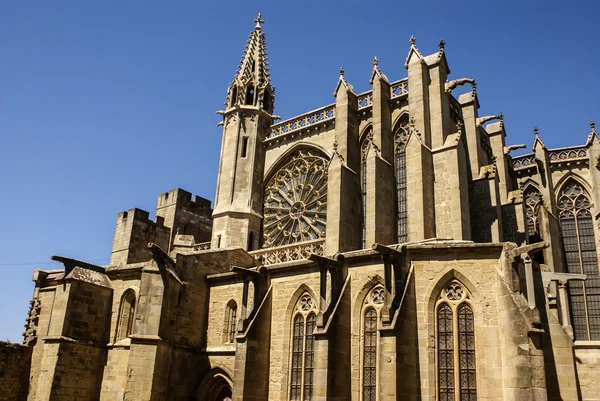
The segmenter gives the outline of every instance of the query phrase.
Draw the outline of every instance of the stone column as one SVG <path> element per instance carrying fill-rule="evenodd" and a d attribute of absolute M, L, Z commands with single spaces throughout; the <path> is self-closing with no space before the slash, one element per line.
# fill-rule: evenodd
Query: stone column
<path fill-rule="evenodd" d="M 458 100 L 461 106 L 463 116 L 464 126 L 470 169 L 470 178 L 477 178 L 479 175 L 479 171 L 481 166 L 488 164 L 483 149 L 479 142 L 479 137 L 480 133 L 477 124 L 479 104 L 476 93 L 471 92 L 461 95 Z"/>

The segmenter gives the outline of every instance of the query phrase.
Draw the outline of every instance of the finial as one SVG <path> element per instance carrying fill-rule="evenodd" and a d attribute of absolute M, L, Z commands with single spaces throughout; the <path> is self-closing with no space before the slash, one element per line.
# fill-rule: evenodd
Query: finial
<path fill-rule="evenodd" d="M 261 28 L 261 23 L 262 23 L 266 22 L 261 18 L 262 14 L 259 12 L 256 18 L 252 21 L 256 23 L 255 29 L 256 28 Z"/>
<path fill-rule="evenodd" d="M 415 45 L 416 43 L 416 39 L 414 35 L 411 35 L 410 41 L 411 45 Z"/>
<path fill-rule="evenodd" d="M 477 86 L 476 81 L 473 81 L 472 86 L 472 92 L 473 96 L 476 96 L 477 90 Z"/>
<path fill-rule="evenodd" d="M 590 121 L 590 124 L 591 132 L 595 132 L 594 133 L 596 132 L 595 126 L 595 122 L 594 121 Z"/>
<path fill-rule="evenodd" d="M 345 72 L 343 67 L 340 67 L 339 71 L 340 77 L 340 78 L 344 78 L 344 76 Z"/>
<path fill-rule="evenodd" d="M 409 122 L 411 128 L 415 128 L 416 122 L 415 118 L 413 117 L 415 116 L 411 116 Z"/>
<path fill-rule="evenodd" d="M 439 44 L 438 45 L 440 49 L 440 50 L 444 50 L 445 45 L 445 41 L 444 40 L 440 40 Z"/>
<path fill-rule="evenodd" d="M 374 57 L 373 62 L 373 66 L 376 68 L 378 68 L 378 58 L 376 57 Z"/>
<path fill-rule="evenodd" d="M 534 126 L 534 135 L 537 136 L 539 135 L 539 130 L 537 126 Z"/>
<path fill-rule="evenodd" d="M 336 152 L 337 152 L 338 146 L 338 144 L 337 139 L 334 139 L 333 146 L 333 151 Z"/>

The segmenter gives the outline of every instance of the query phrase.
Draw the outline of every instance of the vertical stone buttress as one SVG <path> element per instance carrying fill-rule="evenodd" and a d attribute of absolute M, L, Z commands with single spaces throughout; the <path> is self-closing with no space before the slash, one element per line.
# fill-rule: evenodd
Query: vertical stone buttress
<path fill-rule="evenodd" d="M 377 59 L 375 59 L 373 72 L 370 80 L 373 96 L 372 117 L 373 139 L 367 155 L 367 185 L 366 214 L 366 246 L 369 247 L 375 243 L 391 244 L 396 242 L 394 222 L 395 220 L 394 209 L 394 144 L 391 124 L 390 95 L 390 83 L 386 76 L 380 71 Z"/>
<path fill-rule="evenodd" d="M 212 248 L 236 247 L 248 250 L 257 249 L 260 234 L 262 217 L 262 194 L 265 152 L 263 142 L 268 129 L 273 121 L 273 113 L 274 90 L 271 85 L 266 50 L 266 40 L 261 25 L 262 21 L 259 16 L 247 42 L 243 57 L 233 82 L 229 85 L 225 111 L 219 112 L 223 117 L 223 136 L 215 206 L 213 215 Z"/>
<path fill-rule="evenodd" d="M 439 53 L 428 56 L 425 59 L 429 69 L 429 89 L 431 142 L 435 180 L 436 220 L 436 237 L 441 238 L 451 238 L 459 240 L 471 240 L 471 229 L 469 205 L 467 162 L 467 151 L 464 141 L 464 135 L 460 120 L 462 116 L 452 115 L 451 110 L 452 96 L 446 88 L 447 77 L 450 72 L 446 59 L 442 41 Z M 457 103 L 454 108 L 460 109 Z"/>
<path fill-rule="evenodd" d="M 560 238 L 560 225 L 558 219 L 554 185 L 550 168 L 549 152 L 539 135 L 537 127 L 534 130 L 535 136 L 532 148 L 535 155 L 540 185 L 540 190 L 543 200 L 543 205 L 539 208 L 540 218 L 540 235 L 544 241 L 549 242 L 549 247 L 543 250 L 544 263 L 552 267 L 556 271 L 563 271 L 562 254 L 562 244 Z M 525 213 L 524 207 L 522 212 Z"/>
<path fill-rule="evenodd" d="M 349 194 L 360 194 L 358 173 L 360 165 L 360 159 L 358 139 L 359 132 L 357 108 L 358 104 L 357 95 L 352 86 L 345 80 L 343 69 L 341 69 L 338 84 L 334 93 L 336 100 L 336 110 L 334 154 L 331 161 L 328 172 L 328 208 L 325 248 L 325 255 L 332 255 L 336 253 L 358 249 L 360 245 L 360 196 L 349 196 Z"/>
<path fill-rule="evenodd" d="M 408 96 L 411 127 L 405 150 L 406 155 L 407 215 L 408 241 L 415 241 L 435 237 L 434 181 L 431 148 L 431 140 L 429 120 L 429 93 L 428 88 L 429 72 L 422 55 L 416 47 L 415 40 L 411 37 L 411 47 L 405 65 L 408 72 L 408 81 L 409 91 Z"/>

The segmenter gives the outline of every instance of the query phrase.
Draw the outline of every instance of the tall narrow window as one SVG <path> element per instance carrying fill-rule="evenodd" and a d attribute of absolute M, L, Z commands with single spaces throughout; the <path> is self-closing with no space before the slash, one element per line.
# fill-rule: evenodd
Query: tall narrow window
<path fill-rule="evenodd" d="M 135 307 L 136 301 L 135 294 L 133 290 L 127 290 L 122 297 L 118 321 L 115 342 L 126 338 L 130 336 L 133 328 Z"/>
<path fill-rule="evenodd" d="M 574 180 L 569 180 L 561 190 L 558 202 L 560 225 L 563 238 L 564 254 L 568 273 L 585 274 L 587 279 L 583 282 L 577 281 L 569 281 L 569 293 L 573 331 L 576 340 L 600 340 L 600 280 L 592 215 L 589 197 L 581 184 Z"/>
<path fill-rule="evenodd" d="M 290 385 L 289 390 L 290 400 L 303 400 L 307 401 L 312 400 L 314 371 L 314 337 L 313 333 L 316 327 L 316 321 L 315 308 L 312 298 L 309 294 L 304 294 L 300 298 L 295 308 L 292 322 L 292 347 L 290 373 Z"/>
<path fill-rule="evenodd" d="M 372 144 L 373 136 L 372 128 L 370 125 L 363 136 L 363 139 L 361 145 L 361 167 L 360 171 L 361 177 L 361 210 L 362 214 L 361 223 L 361 246 L 363 250 L 367 247 L 366 240 L 366 228 L 367 210 L 366 212 L 367 204 L 367 156 Z"/>
<path fill-rule="evenodd" d="M 469 294 L 458 281 L 453 281 L 445 289 L 440 296 L 436 309 L 437 367 L 437 385 L 438 401 L 476 401 L 477 395 L 476 386 L 475 334 L 474 325 L 474 317 L 469 298 Z"/>
<path fill-rule="evenodd" d="M 541 196 L 539 191 L 534 186 L 530 186 L 524 191 L 523 195 L 527 224 L 528 243 L 534 243 L 541 240 L 539 229 L 539 208 L 541 204 Z"/>
<path fill-rule="evenodd" d="M 246 158 L 247 154 L 248 140 L 250 139 L 247 137 L 242 137 L 241 156 L 242 158 Z"/>
<path fill-rule="evenodd" d="M 363 355 L 363 401 L 376 401 L 376 371 L 377 349 L 377 312 L 372 308 L 367 310 L 364 316 L 364 331 L 363 336 L 364 340 Z"/>
<path fill-rule="evenodd" d="M 407 121 L 404 121 L 396 132 L 394 137 L 395 147 L 395 156 L 394 161 L 395 167 L 396 199 L 396 221 L 397 225 L 396 230 L 398 243 L 404 243 L 408 241 L 408 226 L 407 221 L 408 217 L 407 206 L 407 188 L 406 165 L 406 155 L 405 150 L 409 132 Z"/>
<path fill-rule="evenodd" d="M 362 395 L 362 401 L 375 401 L 377 398 L 377 367 L 378 345 L 378 323 L 380 312 L 385 300 L 385 291 L 383 287 L 378 285 L 369 293 L 366 299 L 363 311 L 362 332 L 362 367 L 361 371 L 362 379 L 361 389 Z"/>
<path fill-rule="evenodd" d="M 225 342 L 232 343 L 235 341 L 236 330 L 237 312 L 237 305 L 235 301 L 232 300 L 228 302 L 225 314 L 224 337 Z"/>

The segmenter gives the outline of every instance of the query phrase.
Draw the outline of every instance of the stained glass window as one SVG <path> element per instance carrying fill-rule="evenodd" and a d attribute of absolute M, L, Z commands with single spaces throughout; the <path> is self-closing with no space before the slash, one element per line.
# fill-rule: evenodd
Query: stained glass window
<path fill-rule="evenodd" d="M 563 187 L 560 193 L 558 203 L 560 223 L 563 240 L 563 247 L 567 271 L 571 273 L 587 275 L 585 282 L 569 281 L 568 287 L 573 331 L 576 340 L 600 340 L 600 280 L 592 215 L 589 196 L 580 183 L 574 180 L 570 180 Z"/>
<path fill-rule="evenodd" d="M 469 294 L 458 281 L 452 281 L 441 294 L 437 309 L 436 335 L 437 339 L 437 392 L 439 401 L 476 401 L 477 397 L 475 347 L 475 331 L 473 310 L 468 302 Z"/>
<path fill-rule="evenodd" d="M 407 211 L 407 188 L 406 165 L 406 156 L 405 149 L 408 136 L 408 124 L 406 120 L 395 133 L 395 167 L 396 197 L 397 243 L 403 243 L 407 242 L 408 238 Z"/>
<path fill-rule="evenodd" d="M 292 365 L 290 385 L 290 400 L 301 400 L 302 376 L 302 363 L 304 335 L 304 318 L 301 314 L 297 314 L 294 320 L 293 329 L 292 352 Z"/>
<path fill-rule="evenodd" d="M 438 334 L 438 392 L 440 401 L 454 401 L 454 348 L 453 325 L 453 314 L 451 308 L 446 304 L 442 304 L 438 310 L 438 322 L 437 326 Z"/>
<path fill-rule="evenodd" d="M 376 401 L 376 371 L 377 349 L 377 312 L 372 308 L 368 308 L 364 315 L 363 338 L 364 342 L 363 349 L 363 386 L 362 391 L 363 397 L 363 401 Z"/>
<path fill-rule="evenodd" d="M 460 401 L 476 401 L 476 373 L 474 327 L 473 313 L 471 307 L 467 304 L 463 303 L 458 309 L 458 328 L 459 350 L 460 391 Z"/>
<path fill-rule="evenodd" d="M 264 217 L 263 222 L 262 242 L 264 247 L 271 247 L 324 238 L 326 231 L 327 185 L 327 172 L 329 162 L 325 156 L 313 149 L 301 149 L 292 154 L 284 164 L 274 173 L 265 186 L 263 212 Z"/>
<path fill-rule="evenodd" d="M 314 372 L 314 350 L 315 342 L 313 333 L 316 327 L 316 318 L 314 305 L 310 294 L 303 294 L 297 303 L 294 313 L 292 332 L 292 348 L 290 378 L 290 400 L 301 400 L 308 401 L 312 400 Z"/>
<path fill-rule="evenodd" d="M 304 400 L 311 400 L 313 387 L 314 363 L 314 337 L 313 332 L 316 326 L 316 315 L 313 313 L 308 316 L 306 327 L 305 361 L 304 370 Z"/>
<path fill-rule="evenodd" d="M 367 213 L 366 209 L 367 193 L 367 155 L 372 143 L 373 137 L 372 127 L 368 127 L 361 145 L 361 172 L 360 170 L 361 178 L 361 210 L 362 214 L 361 223 L 361 246 L 363 250 L 367 247 L 366 240 L 366 225 Z"/>

